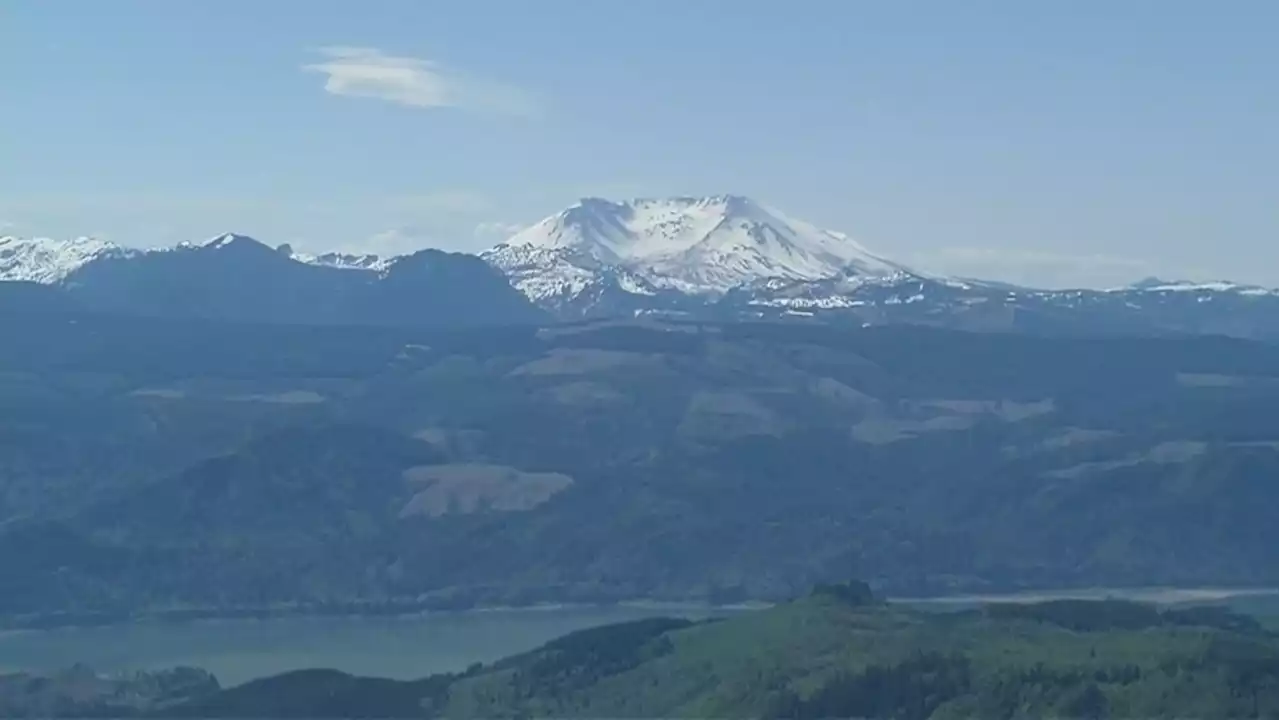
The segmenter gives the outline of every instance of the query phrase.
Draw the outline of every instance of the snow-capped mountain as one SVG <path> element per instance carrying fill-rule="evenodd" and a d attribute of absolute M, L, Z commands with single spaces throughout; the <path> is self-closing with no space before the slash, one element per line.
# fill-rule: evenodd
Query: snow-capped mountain
<path fill-rule="evenodd" d="M 612 282 L 629 292 L 651 295 L 668 290 L 690 295 L 719 296 L 733 288 L 772 279 L 816 280 L 843 274 L 882 276 L 910 273 L 906 268 L 875 254 L 844 234 L 817 228 L 741 196 L 725 195 L 697 198 L 642 199 L 619 202 L 590 197 L 522 231 L 481 256 L 511 276 L 514 285 L 535 301 L 571 298 L 600 284 Z"/>
<path fill-rule="evenodd" d="M 58 240 L 47 238 L 22 238 L 11 236 L 0 237 L 0 281 L 24 281 L 48 284 L 60 282 L 77 269 L 95 260 L 108 257 L 123 257 L 137 252 L 119 246 L 111 242 L 90 237 L 81 237 L 69 240 Z"/>

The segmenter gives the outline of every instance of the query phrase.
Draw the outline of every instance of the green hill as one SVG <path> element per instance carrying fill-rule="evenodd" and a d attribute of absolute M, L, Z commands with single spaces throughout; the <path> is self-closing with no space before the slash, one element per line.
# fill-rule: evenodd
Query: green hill
<path fill-rule="evenodd" d="M 460 718 L 570 717 L 650 718 L 654 717 L 925 718 L 1115 717 L 1180 718 L 1276 717 L 1276 639 L 1249 620 L 1220 611 L 1165 610 L 1119 601 L 1065 601 L 1023 606 L 992 606 L 980 611 L 951 614 L 922 613 L 828 590 L 764 611 L 719 621 L 648 620 L 573 633 L 531 652 L 454 675 L 409 682 L 354 677 L 328 671 L 308 671 L 254 681 L 169 711 L 185 717 L 437 717 Z"/>

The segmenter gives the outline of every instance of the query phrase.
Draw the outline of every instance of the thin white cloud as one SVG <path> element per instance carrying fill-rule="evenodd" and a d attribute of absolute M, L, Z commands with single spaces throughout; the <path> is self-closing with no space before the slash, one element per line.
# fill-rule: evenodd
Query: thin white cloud
<path fill-rule="evenodd" d="M 501 83 L 463 75 L 430 60 L 390 55 L 373 48 L 336 46 L 319 49 L 326 59 L 322 62 L 303 65 L 305 71 L 322 73 L 327 76 L 324 89 L 333 95 L 378 99 L 414 108 L 457 108 L 527 117 L 537 115 L 540 109 L 533 97 L 521 89 Z"/>
<path fill-rule="evenodd" d="M 1002 280 L 1024 284 L 1049 287 L 1092 286 L 1107 286 L 1130 282 L 1152 272 L 1151 263 L 1140 259 L 1102 254 L 1073 254 L 1031 249 L 1016 249 L 973 247 L 948 247 L 918 253 L 906 260 L 912 265 L 944 274 Z"/>
<path fill-rule="evenodd" d="M 396 212 L 437 216 L 475 216 L 485 213 L 491 209 L 492 203 L 488 197 L 476 192 L 465 190 L 444 190 L 425 193 L 397 195 L 385 199 L 388 209 Z"/>
<path fill-rule="evenodd" d="M 357 252 L 366 252 L 386 256 L 391 256 L 414 252 L 425 248 L 437 246 L 432 233 L 428 229 L 414 226 L 399 226 L 375 233 L 355 248 L 350 248 Z"/>
<path fill-rule="evenodd" d="M 969 262 L 979 262 L 988 265 L 1020 267 L 1042 265 L 1076 267 L 1074 268 L 1115 267 L 1140 268 L 1147 263 L 1138 259 L 1099 254 L 1088 254 L 1082 255 L 1031 250 L 1017 250 L 990 248 L 964 247 L 948 247 L 927 254 L 931 257 L 942 260 Z"/>
<path fill-rule="evenodd" d="M 477 238 L 486 239 L 500 239 L 504 240 L 524 229 L 526 226 L 518 223 L 514 223 L 499 221 L 485 221 L 477 224 L 474 230 L 474 234 Z"/>

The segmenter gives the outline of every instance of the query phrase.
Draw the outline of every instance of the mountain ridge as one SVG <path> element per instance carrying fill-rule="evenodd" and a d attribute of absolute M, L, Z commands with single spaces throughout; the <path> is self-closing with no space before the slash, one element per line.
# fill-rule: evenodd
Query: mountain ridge
<path fill-rule="evenodd" d="M 288 244 L 273 247 L 245 235 L 224 232 L 206 241 L 148 250 L 132 249 L 89 237 L 66 241 L 0 237 L 0 280 L 32 282 L 80 291 L 86 278 L 101 277 L 103 266 L 128 274 L 127 268 L 192 265 L 182 272 L 201 274 L 194 266 L 242 263 L 240 283 L 203 292 L 257 295 L 267 305 L 261 312 L 311 322 L 358 322 L 393 315 L 413 323 L 413 308 L 395 307 L 390 295 L 372 310 L 356 312 L 342 305 L 396 275 L 394 297 L 412 304 L 414 282 L 404 269 L 433 256 L 453 268 L 469 267 L 480 285 L 494 285 L 474 265 L 477 261 L 493 269 L 547 320 L 570 321 L 651 315 L 698 320 L 803 320 L 870 325 L 907 323 L 986 331 L 1212 333 L 1269 339 L 1277 338 L 1277 289 L 1228 282 L 1168 281 L 1150 277 L 1119 288 L 1038 289 L 992 280 L 950 277 L 914 269 L 873 252 L 846 234 L 818 228 L 739 194 L 701 197 L 648 198 L 620 201 L 588 197 L 477 254 L 425 250 L 387 257 L 359 252 L 298 253 Z M 314 308 L 277 312 L 272 303 L 290 301 L 259 286 L 278 274 L 329 287 L 310 301 Z M 153 275 L 171 271 L 156 269 L 148 276 L 165 298 L 140 301 L 143 312 L 155 303 L 192 306 L 191 293 L 208 282 L 181 283 Z M 440 306 L 456 310 L 468 304 L 462 285 Z M 504 299 L 513 323 L 534 317 Z M 108 302 L 137 291 L 126 284 L 108 293 Z M 209 295 L 200 302 L 225 305 L 233 301 Z M 450 278 L 451 272 L 425 274 L 420 280 Z M 504 292 L 493 286 L 486 292 L 494 297 Z"/>
<path fill-rule="evenodd" d="M 33 303 L 52 308 L 79 307 L 105 313 L 276 323 L 453 326 L 533 323 L 547 318 L 509 284 L 503 275 L 474 255 L 428 249 L 376 263 L 357 257 L 327 256 L 308 262 L 296 256 L 288 244 L 273 248 L 247 235 L 224 233 L 200 244 L 186 243 L 170 248 L 130 252 L 110 243 L 87 239 L 41 251 L 37 244 L 12 242 L 7 286 L 0 299 L 25 310 Z M 32 287 L 10 288 L 24 285 L 48 288 L 46 293 Z"/>

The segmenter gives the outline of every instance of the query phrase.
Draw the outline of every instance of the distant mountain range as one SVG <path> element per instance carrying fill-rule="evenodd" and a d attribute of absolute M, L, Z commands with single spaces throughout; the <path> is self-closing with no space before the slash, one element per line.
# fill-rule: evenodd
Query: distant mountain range
<path fill-rule="evenodd" d="M 273 248 L 244 235 L 222 234 L 203 244 L 145 251 L 127 249 L 87 238 L 65 243 L 0 239 L 0 279 L 19 281 L 0 288 L 0 303 L 48 306 L 56 310 L 79 309 L 137 315 L 309 324 L 451 326 L 519 324 L 546 320 L 546 315 L 511 287 L 501 274 L 473 255 L 427 250 L 388 259 L 351 255 L 295 256 L 288 246 Z M 32 282 L 50 288 L 42 292 Z"/>
<path fill-rule="evenodd" d="M 924 273 L 872 252 L 847 235 L 817 228 L 739 195 L 617 201 L 589 198 L 520 232 L 478 256 L 428 250 L 389 259 L 370 254 L 299 254 L 287 245 L 273 248 L 245 236 L 225 233 L 205 243 L 155 250 L 133 250 L 91 238 L 64 241 L 0 238 L 0 279 L 54 286 L 90 308 L 136 313 L 313 323 L 440 324 L 494 324 L 657 315 L 701 320 L 788 319 L 864 324 L 913 323 L 974 330 L 1111 333 L 1192 332 L 1275 339 L 1279 314 L 1276 289 L 1225 282 L 1197 283 L 1149 279 L 1123 288 L 1048 290 Z M 0 304 L 14 293 L 0 291 Z"/>

